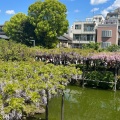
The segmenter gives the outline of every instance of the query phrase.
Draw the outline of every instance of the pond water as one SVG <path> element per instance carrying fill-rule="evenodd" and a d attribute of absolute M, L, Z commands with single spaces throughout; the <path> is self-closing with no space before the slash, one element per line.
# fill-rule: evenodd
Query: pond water
<path fill-rule="evenodd" d="M 64 105 L 64 120 L 120 120 L 120 91 L 114 92 L 115 91 L 102 90 L 83 88 L 78 87 L 74 86 L 70 86 L 66 88 L 66 89 Z M 49 120 L 61 120 L 60 116 L 61 114 L 61 97 L 57 97 L 50 100 L 49 105 Z M 45 118 L 43 114 L 41 117 L 41 118 Z"/>

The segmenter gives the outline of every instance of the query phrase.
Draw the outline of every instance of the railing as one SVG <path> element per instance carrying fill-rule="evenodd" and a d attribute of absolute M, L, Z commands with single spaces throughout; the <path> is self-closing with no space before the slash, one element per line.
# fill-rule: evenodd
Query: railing
<path fill-rule="evenodd" d="M 84 40 L 80 41 L 82 40 L 78 41 L 79 40 L 73 40 L 72 43 L 79 43 L 77 44 L 81 43 L 85 43 L 96 42 L 93 40 L 88 40 L 90 41 Z"/>

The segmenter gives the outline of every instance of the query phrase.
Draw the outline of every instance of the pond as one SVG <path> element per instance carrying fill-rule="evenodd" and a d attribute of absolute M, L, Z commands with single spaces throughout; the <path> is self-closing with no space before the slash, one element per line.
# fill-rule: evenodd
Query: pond
<path fill-rule="evenodd" d="M 85 89 L 78 87 L 74 86 L 70 86 L 66 88 L 66 89 L 64 105 L 64 120 L 120 120 L 120 91 L 115 92 L 113 91 L 106 90 L 102 90 L 83 88 Z M 50 100 L 49 105 L 49 120 L 61 120 L 60 116 L 61 114 L 61 97 L 57 97 Z M 41 117 L 41 118 L 45 118 L 43 114 Z"/>

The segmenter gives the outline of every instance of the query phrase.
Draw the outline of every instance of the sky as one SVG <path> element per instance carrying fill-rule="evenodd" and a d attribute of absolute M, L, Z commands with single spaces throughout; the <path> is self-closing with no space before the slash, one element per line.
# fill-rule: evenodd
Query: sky
<path fill-rule="evenodd" d="M 85 18 L 88 17 L 92 17 L 94 15 L 101 14 L 105 17 L 108 12 L 112 11 L 117 8 L 120 7 L 120 0 L 58 0 L 61 2 L 66 5 L 67 11 L 67 18 L 69 22 L 69 26 L 70 26 L 76 21 L 85 21 Z M 11 17 L 20 12 L 27 14 L 28 8 L 30 5 L 37 1 L 38 0 L 0 0 L 0 24 L 4 24 L 5 21 L 9 21 Z"/>

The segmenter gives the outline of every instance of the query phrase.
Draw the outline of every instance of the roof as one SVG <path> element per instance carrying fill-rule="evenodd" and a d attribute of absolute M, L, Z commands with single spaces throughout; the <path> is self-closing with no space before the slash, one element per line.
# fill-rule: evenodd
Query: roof
<path fill-rule="evenodd" d="M 59 40 L 63 40 L 67 41 L 69 39 L 67 39 L 63 36 L 58 37 Z"/>
<path fill-rule="evenodd" d="M 8 39 L 10 38 L 5 35 L 0 35 L 0 38 L 3 39 Z"/>
<path fill-rule="evenodd" d="M 62 35 L 68 40 L 72 41 L 73 39 L 67 34 Z"/>
<path fill-rule="evenodd" d="M 100 24 L 102 25 L 98 25 L 97 28 L 98 29 L 99 28 L 106 28 L 110 30 L 112 28 L 113 28 L 117 29 L 117 25 L 115 24 Z M 105 29 L 103 29 L 103 30 L 104 30 Z"/>
<path fill-rule="evenodd" d="M 57 37 L 59 40 L 64 41 L 72 42 L 73 39 L 70 37 L 68 36 L 70 35 L 65 34 L 62 36 Z"/>

